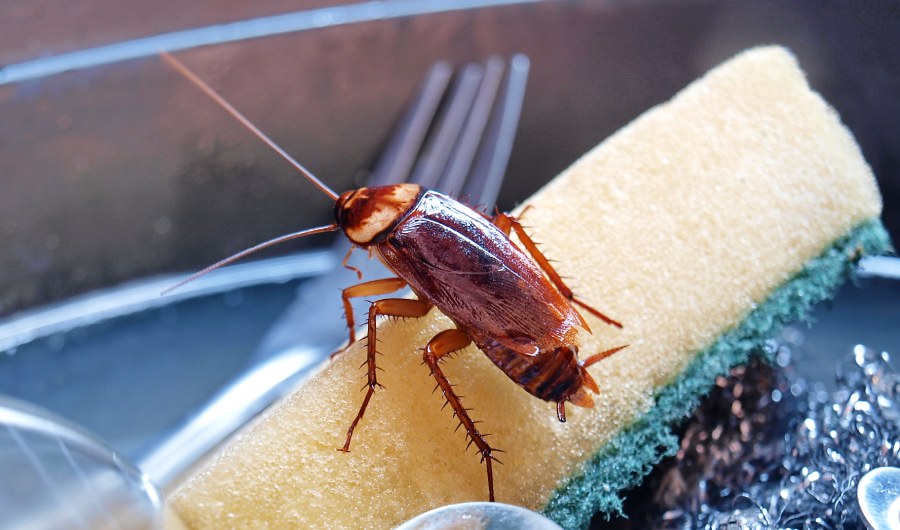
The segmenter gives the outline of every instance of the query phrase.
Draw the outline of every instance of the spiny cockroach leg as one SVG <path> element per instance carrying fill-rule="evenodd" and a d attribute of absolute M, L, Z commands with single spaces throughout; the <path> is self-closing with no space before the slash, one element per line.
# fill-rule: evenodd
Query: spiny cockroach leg
<path fill-rule="evenodd" d="M 386 294 L 394 292 L 403 288 L 407 285 L 406 281 L 399 278 L 386 278 L 366 282 L 343 289 L 342 294 L 342 299 L 349 332 L 349 341 L 347 346 L 332 353 L 331 356 L 332 359 L 353 345 L 356 341 L 356 328 L 352 305 L 349 299 L 364 296 L 374 296 Z"/>
<path fill-rule="evenodd" d="M 547 275 L 551 281 L 563 295 L 572 302 L 608 324 L 622 329 L 622 324 L 614 320 L 577 298 L 548 260 L 539 249 L 535 243 L 522 226 L 516 217 L 505 213 L 497 213 L 493 219 L 494 224 L 508 235 L 513 229 L 524 247 Z"/>
<path fill-rule="evenodd" d="M 386 299 L 373 302 L 369 309 L 367 347 L 367 390 L 362 404 L 357 415 L 348 429 L 345 443 L 338 451 L 349 452 L 352 435 L 355 428 L 363 416 L 376 387 L 382 386 L 377 382 L 376 349 L 377 340 L 376 333 L 376 325 L 377 317 L 382 315 L 412 317 L 421 317 L 428 313 L 431 307 L 430 303 L 425 301 L 405 299 Z M 380 280 L 368 283 L 375 283 Z"/>
<path fill-rule="evenodd" d="M 492 449 L 476 426 L 476 422 L 471 419 L 452 386 L 440 368 L 440 362 L 441 358 L 453 352 L 463 349 L 471 343 L 471 339 L 465 331 L 457 329 L 443 331 L 431 339 L 424 350 L 423 358 L 442 391 L 446 401 L 454 409 L 454 414 L 465 429 L 470 440 L 469 444 L 474 443 L 480 452 L 482 461 L 486 463 L 489 493 L 489 501 L 495 501 L 493 482 L 492 463 L 495 458 L 492 453 L 497 449 Z"/>

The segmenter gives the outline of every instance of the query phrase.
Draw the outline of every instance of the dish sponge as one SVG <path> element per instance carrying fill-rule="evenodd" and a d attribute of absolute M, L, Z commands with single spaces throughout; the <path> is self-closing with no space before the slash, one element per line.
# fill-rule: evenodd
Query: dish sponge
<path fill-rule="evenodd" d="M 631 346 L 589 369 L 601 388 L 594 409 L 569 407 L 567 424 L 557 421 L 554 405 L 529 396 L 472 346 L 448 362 L 444 370 L 494 445 L 506 451 L 494 471 L 497 500 L 542 511 L 567 528 L 585 527 L 594 512 L 614 512 L 621 507 L 619 492 L 638 483 L 654 464 L 678 446 L 669 426 L 689 413 L 716 380 L 787 323 L 803 316 L 812 304 L 829 297 L 863 255 L 887 252 L 890 243 L 878 218 L 882 205 L 871 170 L 834 111 L 810 90 L 794 58 L 785 49 L 770 47 L 746 51 L 693 83 L 667 103 L 649 111 L 583 157 L 531 199 L 523 222 L 579 296 L 626 326 L 620 331 L 586 315 L 595 334 L 583 336 L 582 357 L 622 344 Z M 486 473 L 475 452 L 465 453 L 466 440 L 443 403 L 418 349 L 452 322 L 434 310 L 423 319 L 382 323 L 379 332 L 383 384 L 355 432 L 350 454 L 337 451 L 359 406 L 364 348 L 354 346 L 234 438 L 167 499 L 170 506 L 189 528 L 390 528 L 424 511 L 454 502 L 487 500 Z"/>

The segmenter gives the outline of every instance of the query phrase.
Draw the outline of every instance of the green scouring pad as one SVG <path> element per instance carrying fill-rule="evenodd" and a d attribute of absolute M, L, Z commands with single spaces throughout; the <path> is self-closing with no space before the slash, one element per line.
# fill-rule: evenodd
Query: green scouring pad
<path fill-rule="evenodd" d="M 523 222 L 579 296 L 625 325 L 621 331 L 588 316 L 594 334 L 582 336 L 581 357 L 623 344 L 629 347 L 589 369 L 601 388 L 593 408 L 569 407 L 567 423 L 556 421 L 555 406 L 532 397 L 505 376 L 478 349 L 470 348 L 446 363 L 445 371 L 494 445 L 506 451 L 494 471 L 497 500 L 542 511 L 567 528 L 584 528 L 593 514 L 619 510 L 621 491 L 636 485 L 655 463 L 678 446 L 670 427 L 689 414 L 716 379 L 817 302 L 828 298 L 850 273 L 859 257 L 887 252 L 890 244 L 879 219 L 881 202 L 874 179 L 855 142 L 832 109 L 809 88 L 793 57 L 781 48 L 749 50 L 705 75 L 665 104 L 651 110 L 580 159 L 530 200 Z M 237 435 L 168 497 L 169 508 L 190 528 L 390 528 L 429 509 L 456 502 L 487 500 L 485 471 L 476 454 L 464 452 L 466 441 L 438 394 L 418 349 L 452 322 L 434 310 L 423 319 L 384 323 L 379 327 L 381 383 L 356 433 L 351 453 L 336 452 L 360 404 L 363 348 L 352 348 Z"/>
<path fill-rule="evenodd" d="M 884 253 L 890 246 L 886 231 L 878 220 L 870 220 L 860 224 L 818 256 L 809 261 L 800 272 L 776 289 L 735 327 L 724 332 L 714 343 L 698 352 L 696 356 L 674 380 L 657 391 L 654 406 L 616 436 L 584 465 L 583 472 L 571 478 L 553 494 L 543 512 L 566 528 L 583 528 L 595 512 L 618 513 L 622 507 L 620 492 L 635 486 L 662 457 L 674 455 L 680 443 L 670 427 L 690 415 L 702 397 L 710 391 L 716 379 L 733 367 L 747 361 L 750 354 L 786 325 L 803 318 L 814 304 L 832 297 L 836 290 L 853 271 L 856 256 Z"/>

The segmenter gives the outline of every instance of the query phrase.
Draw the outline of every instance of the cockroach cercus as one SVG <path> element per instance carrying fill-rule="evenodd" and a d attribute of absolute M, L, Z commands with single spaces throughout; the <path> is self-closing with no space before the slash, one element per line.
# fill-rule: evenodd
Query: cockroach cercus
<path fill-rule="evenodd" d="M 372 302 L 368 314 L 366 395 L 339 451 L 349 451 L 353 433 L 379 384 L 376 369 L 376 322 L 379 316 L 424 317 L 434 306 L 457 325 L 436 335 L 424 347 L 423 360 L 486 466 L 490 501 L 494 500 L 492 464 L 499 450 L 488 444 L 441 369 L 440 359 L 473 343 L 515 382 L 537 398 L 556 403 L 558 420 L 566 421 L 565 402 L 582 407 L 593 407 L 590 391 L 598 394 L 598 387 L 586 368 L 624 348 L 620 346 L 578 361 L 577 354 L 579 346 L 578 328 L 590 330 L 575 305 L 613 326 L 623 326 L 575 297 L 515 217 L 501 212 L 488 217 L 443 194 L 409 183 L 350 190 L 338 195 L 290 157 L 192 72 L 170 55 L 162 53 L 164 59 L 274 149 L 335 202 L 335 223 L 274 238 L 245 250 L 204 269 L 173 287 L 179 286 L 203 274 L 259 250 L 288 240 L 319 233 L 342 230 L 355 248 L 365 249 L 378 256 L 397 277 L 369 281 L 343 289 L 342 299 L 349 329 L 349 345 L 356 341 L 351 297 L 386 295 L 409 286 L 417 299 L 391 298 Z M 523 249 L 509 238 L 514 231 Z"/>

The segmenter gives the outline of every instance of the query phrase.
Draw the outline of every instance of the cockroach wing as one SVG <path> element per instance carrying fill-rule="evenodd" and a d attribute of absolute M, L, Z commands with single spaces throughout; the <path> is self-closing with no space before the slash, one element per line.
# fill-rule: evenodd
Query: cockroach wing
<path fill-rule="evenodd" d="M 461 328 L 479 336 L 489 336 L 505 346 L 519 353 L 533 355 L 542 350 L 564 344 L 577 344 L 578 317 L 571 305 L 546 278 L 534 262 L 512 243 L 506 235 L 481 215 L 447 196 L 428 190 L 402 222 L 397 225 L 378 248 L 385 262 L 421 297 L 430 301 Z"/>

